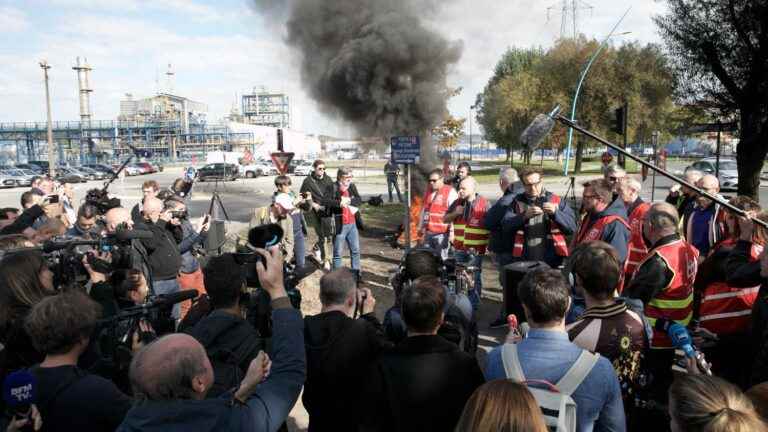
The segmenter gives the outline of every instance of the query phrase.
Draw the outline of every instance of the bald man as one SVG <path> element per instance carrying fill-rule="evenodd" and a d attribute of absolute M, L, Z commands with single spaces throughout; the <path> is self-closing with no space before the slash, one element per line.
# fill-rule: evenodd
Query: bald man
<path fill-rule="evenodd" d="M 644 315 L 653 329 L 650 344 L 651 349 L 646 352 L 645 365 L 654 378 L 649 397 L 658 402 L 666 401 L 668 388 L 672 380 L 671 368 L 674 357 L 674 348 L 666 331 L 674 322 L 687 327 L 693 314 L 693 284 L 696 277 L 699 253 L 697 249 L 682 239 L 678 233 L 679 216 L 673 205 L 666 203 L 654 203 L 645 214 L 643 225 L 644 234 L 652 246 L 649 253 L 640 263 L 630 283 L 622 292 L 625 297 L 642 301 L 644 308 Z M 663 423 L 666 419 L 654 419 L 653 424 L 657 421 Z"/>
<path fill-rule="evenodd" d="M 692 208 L 683 215 L 683 232 L 687 241 L 699 250 L 701 259 L 705 258 L 713 246 L 725 238 L 727 229 L 725 219 L 725 214 L 719 204 L 703 196 L 697 196 Z M 701 177 L 697 184 L 699 188 L 712 195 L 719 196 L 720 187 L 718 179 L 713 175 L 708 174 Z"/>
<path fill-rule="evenodd" d="M 205 399 L 214 381 L 213 367 L 202 345 L 189 335 L 174 334 L 163 337 L 145 347 L 133 358 L 130 368 L 130 378 L 135 397 L 143 401 L 131 409 L 117 430 L 122 432 L 133 431 L 163 432 L 180 430 L 209 431 L 276 431 L 285 420 L 297 399 L 305 379 L 304 325 L 299 311 L 292 308 L 283 284 L 283 259 L 277 249 L 268 252 L 260 249 L 265 264 L 256 264 L 259 281 L 271 299 L 273 325 L 272 360 L 262 352 L 252 360 L 245 376 L 237 389 L 218 398 Z"/>
<path fill-rule="evenodd" d="M 105 215 L 106 227 L 108 234 L 114 234 L 119 226 L 123 224 L 128 228 L 133 228 L 134 223 L 130 213 L 127 209 L 120 207 L 109 209 Z"/>
<path fill-rule="evenodd" d="M 696 193 L 689 188 L 676 183 L 670 188 L 669 193 L 665 201 L 675 206 L 680 216 L 684 216 L 692 207 L 695 201 Z M 691 184 L 696 185 L 703 175 L 701 171 L 693 169 L 688 169 L 684 175 L 684 179 Z"/>
<path fill-rule="evenodd" d="M 453 245 L 455 252 L 454 256 L 459 264 L 475 267 L 474 276 L 474 285 L 468 294 L 475 311 L 479 308 L 482 289 L 482 263 L 489 241 L 489 231 L 485 226 L 484 220 L 490 206 L 485 198 L 476 193 L 477 183 L 473 177 L 469 176 L 460 181 L 458 193 L 459 198 L 452 203 L 444 218 L 444 222 L 453 224 Z"/>
<path fill-rule="evenodd" d="M 155 197 L 148 196 L 144 200 L 142 211 L 145 223 L 149 231 L 153 233 L 153 239 L 141 240 L 148 253 L 148 260 L 151 271 L 152 288 L 156 294 L 170 294 L 180 291 L 180 286 L 177 279 L 181 266 L 181 257 L 179 245 L 182 239 L 180 235 L 169 222 L 172 218 L 170 208 L 166 208 L 161 200 Z M 181 311 L 178 302 L 173 309 L 173 317 L 179 320 Z"/>

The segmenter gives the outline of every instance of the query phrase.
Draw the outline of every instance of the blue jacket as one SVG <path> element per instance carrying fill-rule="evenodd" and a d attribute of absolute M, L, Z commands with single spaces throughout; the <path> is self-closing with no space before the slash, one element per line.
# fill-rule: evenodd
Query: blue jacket
<path fill-rule="evenodd" d="M 490 232 L 489 244 L 488 249 L 495 254 L 511 253 L 513 248 L 514 238 L 503 234 L 502 220 L 507 211 L 515 198 L 515 194 L 508 188 L 503 194 L 486 213 L 483 224 Z"/>
<path fill-rule="evenodd" d="M 628 253 L 628 244 L 631 236 L 631 232 L 628 227 L 617 220 L 605 226 L 601 239 L 615 248 L 621 263 L 625 263 Z M 601 212 L 593 215 L 587 215 L 582 221 L 582 223 L 589 223 L 590 225 L 600 218 L 611 215 L 620 216 L 626 222 L 628 218 L 625 205 L 621 199 L 617 198 L 605 209 Z"/>
<path fill-rule="evenodd" d="M 577 432 L 606 431 L 619 432 L 627 430 L 620 386 L 613 365 L 606 358 L 601 357 L 587 376 L 572 395 L 577 405 Z M 518 345 L 518 355 L 525 379 L 534 379 L 545 380 L 553 384 L 560 380 L 581 354 L 582 349 L 570 342 L 566 332 L 553 330 L 531 329 L 525 338 Z M 501 347 L 496 347 L 488 355 L 485 373 L 487 381 L 506 378 L 501 355 Z"/>
<path fill-rule="evenodd" d="M 117 430 L 123 432 L 141 431 L 145 432 L 228 431 L 254 431 L 275 432 L 285 420 L 297 400 L 306 376 L 306 364 L 304 344 L 304 324 L 300 312 L 292 308 L 286 299 L 278 299 L 282 306 L 278 308 L 277 302 L 273 303 L 273 344 L 270 356 L 273 362 L 270 375 L 257 389 L 244 405 L 231 402 L 232 394 L 228 393 L 220 398 L 199 400 L 144 401 L 138 403 L 128 412 L 124 421 Z"/>
<path fill-rule="evenodd" d="M 519 202 L 526 205 L 530 204 L 528 197 L 523 193 L 516 195 L 505 213 L 501 222 L 503 227 L 503 237 L 507 239 L 510 243 L 509 253 L 511 253 L 516 231 L 525 228 L 525 219 L 522 213 L 517 213 L 518 207 L 516 203 Z M 576 230 L 576 219 L 573 211 L 565 199 L 561 199 L 558 209 L 555 213 L 553 219 L 565 236 L 573 234 Z M 544 261 L 553 268 L 559 266 L 563 259 L 555 253 L 554 246 L 551 239 L 546 239 L 546 253 Z M 547 202 L 551 201 L 552 193 L 545 190 L 543 195 Z M 523 256 L 522 259 L 525 260 L 527 254 L 524 246 Z"/>

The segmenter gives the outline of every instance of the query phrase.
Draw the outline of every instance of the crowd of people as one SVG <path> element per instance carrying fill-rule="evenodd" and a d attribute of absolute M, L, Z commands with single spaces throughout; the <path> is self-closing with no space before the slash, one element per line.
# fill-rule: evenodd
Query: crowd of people
<path fill-rule="evenodd" d="M 605 166 L 602 177 L 584 183 L 580 207 L 547 190 L 543 173 L 535 168 L 500 170 L 498 198 L 481 196 L 469 163 L 458 164 L 455 178 L 439 168 L 429 172 L 418 229 L 419 246 L 406 252 L 391 285 L 396 297 L 381 321 L 375 312 L 377 300 L 361 276 L 360 233 L 363 227 L 362 200 L 349 169 L 339 168 L 334 181 L 320 159 L 295 193 L 289 176 L 277 175 L 270 205 L 253 209 L 249 227 L 279 226 L 280 235 L 261 244 L 247 242 L 232 253 L 204 253 L 211 218 L 191 221 L 188 212 L 192 178 L 177 179 L 167 190 L 152 180 L 143 183 L 141 201 L 132 208 L 87 198 L 78 205 L 71 187 L 40 176 L 20 198 L 21 209 L 0 208 L 0 378 L 7 379 L 0 425 L 4 431 L 36 430 L 159 431 L 204 430 L 287 431 L 289 414 L 300 395 L 309 417 L 309 431 L 630 431 L 654 428 L 676 431 L 765 431 L 768 409 L 768 294 L 768 250 L 763 249 L 768 234 L 753 222 L 768 219 L 756 201 L 739 195 L 729 202 L 747 213 L 742 217 L 687 188 L 672 188 L 665 202 L 643 202 L 641 184 L 616 165 Z M 477 323 L 477 314 L 484 301 L 482 271 L 486 255 L 497 265 L 504 301 L 491 323 Z M 320 313 L 303 318 L 295 299 L 295 275 L 323 269 L 319 284 Z M 478 325 L 509 329 L 506 339 L 478 362 Z M 716 177 L 689 170 L 685 179 L 715 196 L 719 191 Z M 17 404 L 20 374 L 33 377 L 35 397 Z M 397 191 L 397 164 L 387 164 L 387 186 Z M 531 263 L 519 282 L 508 278 L 508 268 Z"/>

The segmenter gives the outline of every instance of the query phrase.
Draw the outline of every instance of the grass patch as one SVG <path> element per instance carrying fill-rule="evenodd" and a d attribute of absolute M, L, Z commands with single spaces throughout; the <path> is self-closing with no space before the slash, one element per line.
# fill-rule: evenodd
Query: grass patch
<path fill-rule="evenodd" d="M 366 227 L 390 231 L 396 229 L 404 220 L 405 205 L 400 203 L 385 204 L 377 207 L 371 206 L 366 203 L 361 208 L 364 223 Z"/>

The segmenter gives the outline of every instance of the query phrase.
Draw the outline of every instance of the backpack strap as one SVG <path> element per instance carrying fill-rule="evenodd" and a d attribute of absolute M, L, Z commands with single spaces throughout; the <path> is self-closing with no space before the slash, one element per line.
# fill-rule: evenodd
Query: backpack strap
<path fill-rule="evenodd" d="M 570 396 L 576 390 L 596 364 L 600 357 L 599 354 L 594 354 L 586 350 L 582 350 L 581 354 L 576 361 L 566 373 L 558 382 L 556 386 L 562 394 Z"/>
<path fill-rule="evenodd" d="M 522 382 L 526 381 L 519 359 L 517 348 L 517 344 L 505 343 L 501 349 L 501 355 L 503 364 L 507 378 L 511 379 L 517 382 Z"/>

